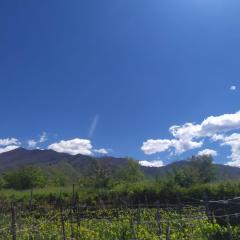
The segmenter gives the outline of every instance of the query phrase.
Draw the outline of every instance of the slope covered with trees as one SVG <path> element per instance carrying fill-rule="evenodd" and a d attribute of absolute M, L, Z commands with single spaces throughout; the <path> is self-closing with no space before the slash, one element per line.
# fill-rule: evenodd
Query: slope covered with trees
<path fill-rule="evenodd" d="M 163 173 L 150 175 L 149 172 L 145 173 L 143 168 L 137 162 L 132 159 L 124 159 L 124 164 L 120 161 L 116 163 L 110 158 L 103 159 L 99 158 L 91 158 L 81 169 L 81 165 L 77 165 L 75 161 L 73 166 L 70 161 L 61 160 L 54 164 L 45 165 L 43 164 L 20 167 L 3 172 L 1 175 L 0 185 L 2 189 L 2 197 L 6 196 L 8 189 L 22 190 L 31 189 L 35 189 L 34 192 L 40 192 L 37 196 L 41 198 L 44 196 L 47 200 L 51 195 L 51 198 L 59 198 L 60 188 L 66 198 L 71 198 L 72 194 L 71 185 L 74 184 L 76 193 L 80 199 L 89 202 L 101 200 L 114 202 L 117 199 L 124 199 L 127 201 L 139 202 L 147 201 L 154 202 L 158 200 L 165 202 L 175 202 L 180 201 L 185 202 L 203 199 L 205 195 L 214 199 L 222 199 L 226 197 L 233 197 L 240 194 L 240 181 L 236 180 L 223 181 L 219 179 L 219 168 L 214 164 L 211 156 L 195 156 L 178 165 L 168 166 L 167 170 Z M 23 192 L 22 196 L 29 193 Z M 11 191 L 11 197 L 15 194 Z"/>

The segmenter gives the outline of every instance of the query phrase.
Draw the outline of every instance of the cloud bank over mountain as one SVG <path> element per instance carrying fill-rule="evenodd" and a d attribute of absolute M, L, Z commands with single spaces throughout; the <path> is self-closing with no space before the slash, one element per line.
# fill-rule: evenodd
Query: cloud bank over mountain
<path fill-rule="evenodd" d="M 48 148 L 57 152 L 66 153 L 73 155 L 81 154 L 84 155 L 88 155 L 90 156 L 95 154 L 95 153 L 99 154 L 104 155 L 108 154 L 109 150 L 104 148 L 96 149 L 94 149 L 91 141 L 87 139 L 86 139 L 74 138 L 76 139 L 66 140 L 62 140 L 59 142 L 54 143 L 48 146 Z"/>
<path fill-rule="evenodd" d="M 160 160 L 146 161 L 148 160 L 141 160 L 143 161 L 139 161 L 139 163 L 141 166 L 148 167 L 162 167 L 164 166 L 164 162 Z"/>
<path fill-rule="evenodd" d="M 171 154 L 178 155 L 183 153 L 189 150 L 200 148 L 204 145 L 204 140 L 209 139 L 214 142 L 220 142 L 220 146 L 230 146 L 232 153 L 229 157 L 231 160 L 226 164 L 234 166 L 240 166 L 240 133 L 236 133 L 240 128 L 240 111 L 232 114 L 225 114 L 218 116 L 211 116 L 207 118 L 198 124 L 194 123 L 186 123 L 182 125 L 174 125 L 169 128 L 170 134 L 174 137 L 171 139 L 149 139 L 144 142 L 141 148 L 144 153 L 149 155 L 152 154 L 164 152 L 168 152 Z M 216 152 L 211 151 L 211 154 L 216 156 Z M 209 149 L 207 152 L 209 153 Z"/>
<path fill-rule="evenodd" d="M 17 139 L 15 138 L 7 138 L 3 139 L 0 139 L 0 153 L 8 152 L 9 151 L 19 148 L 21 146 L 21 142 Z"/>

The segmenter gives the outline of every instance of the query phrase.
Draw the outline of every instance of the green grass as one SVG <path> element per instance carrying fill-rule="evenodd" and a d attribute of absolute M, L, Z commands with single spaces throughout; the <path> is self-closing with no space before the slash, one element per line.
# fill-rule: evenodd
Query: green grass
<path fill-rule="evenodd" d="M 33 197 L 43 197 L 43 198 L 48 196 L 51 194 L 56 196 L 65 195 L 71 195 L 72 191 L 72 186 L 59 187 L 55 187 L 51 186 L 50 187 L 42 188 L 37 188 L 33 190 Z M 31 195 L 31 190 L 22 190 L 6 189 L 2 189 L 1 191 L 0 189 L 0 194 L 1 198 L 4 198 L 14 200 L 30 199 Z"/>

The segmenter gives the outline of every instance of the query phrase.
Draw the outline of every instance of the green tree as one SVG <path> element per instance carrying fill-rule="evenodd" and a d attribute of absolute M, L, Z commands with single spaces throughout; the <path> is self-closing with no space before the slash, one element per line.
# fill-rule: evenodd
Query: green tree
<path fill-rule="evenodd" d="M 168 178 L 172 178 L 176 184 L 182 187 L 189 187 L 192 185 L 197 184 L 208 183 L 214 181 L 216 177 L 216 169 L 213 163 L 213 161 L 212 156 L 208 155 L 204 155 L 202 156 L 194 156 L 188 160 L 187 165 L 173 169 L 168 176 Z"/>
<path fill-rule="evenodd" d="M 201 183 L 208 183 L 214 181 L 216 178 L 216 168 L 213 163 L 213 159 L 211 155 L 203 155 L 201 156 L 193 156 L 190 160 L 190 170 L 197 172 L 198 176 L 198 182 Z"/>
<path fill-rule="evenodd" d="M 99 159 L 95 159 L 91 164 L 91 165 L 89 168 L 86 178 L 90 185 L 91 185 L 97 188 L 103 188 L 108 187 L 108 185 L 112 177 L 111 174 L 110 170 L 107 165 L 103 165 Z"/>
<path fill-rule="evenodd" d="M 53 180 L 53 184 L 56 186 L 62 186 L 60 187 L 68 185 L 69 181 L 69 178 L 65 175 L 61 173 L 56 173 L 54 176 Z"/>
<path fill-rule="evenodd" d="M 173 179 L 175 183 L 182 187 L 188 187 L 198 182 L 198 171 L 197 173 L 196 169 L 191 169 L 188 167 L 184 167 L 180 169 L 178 168 L 174 168 L 172 174 L 171 174 Z"/>
<path fill-rule="evenodd" d="M 13 171 L 9 172 L 4 174 L 3 177 L 5 183 L 5 187 L 8 188 L 19 189 L 19 190 L 35 188 L 36 187 L 44 187 L 46 184 L 46 178 L 41 170 L 42 169 L 31 167 L 23 167 L 23 168 Z"/>
<path fill-rule="evenodd" d="M 4 186 L 4 182 L 3 178 L 0 178 L 0 191 Z"/>
<path fill-rule="evenodd" d="M 128 158 L 128 160 L 127 165 L 121 168 L 118 173 L 118 176 L 120 180 L 126 181 L 130 183 L 136 182 L 143 179 L 144 177 L 144 173 L 141 171 L 140 166 L 137 161 L 133 160 L 132 158 Z"/>

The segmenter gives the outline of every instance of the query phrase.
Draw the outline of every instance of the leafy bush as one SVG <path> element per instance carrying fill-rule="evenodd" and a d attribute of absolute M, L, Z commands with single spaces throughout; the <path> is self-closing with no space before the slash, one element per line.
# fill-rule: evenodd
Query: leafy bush
<path fill-rule="evenodd" d="M 5 182 L 5 187 L 7 188 L 11 188 L 19 190 L 29 189 L 37 187 L 44 187 L 46 184 L 46 178 L 43 173 L 39 168 L 29 167 L 24 167 L 24 168 L 6 173 L 3 176 L 3 178 Z"/>

